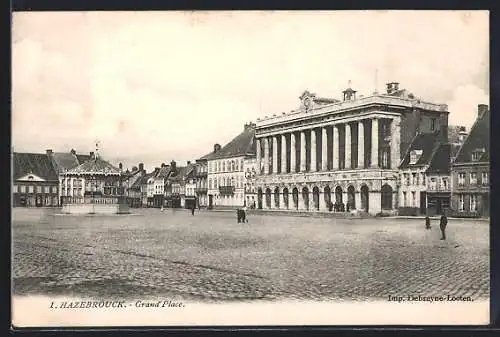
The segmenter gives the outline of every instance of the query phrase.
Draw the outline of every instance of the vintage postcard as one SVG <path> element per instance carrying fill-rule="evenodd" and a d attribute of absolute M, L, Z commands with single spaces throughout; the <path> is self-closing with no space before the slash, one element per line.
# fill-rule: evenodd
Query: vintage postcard
<path fill-rule="evenodd" d="M 14 12 L 12 26 L 12 323 L 13 327 L 300 325 L 462 325 L 489 323 L 490 273 L 489 12 L 479 11 L 143 11 L 139 12 Z"/>

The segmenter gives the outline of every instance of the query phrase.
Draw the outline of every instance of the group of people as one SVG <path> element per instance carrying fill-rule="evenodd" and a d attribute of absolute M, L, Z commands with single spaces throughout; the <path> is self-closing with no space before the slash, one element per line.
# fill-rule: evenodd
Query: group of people
<path fill-rule="evenodd" d="M 442 236 L 441 235 L 441 240 L 446 240 L 446 235 L 445 231 L 447 226 L 448 221 L 446 215 L 442 215 L 440 219 L 440 228 Z M 425 219 L 425 227 L 428 231 L 429 230 L 431 229 L 431 225 L 430 218 L 427 216 Z"/>

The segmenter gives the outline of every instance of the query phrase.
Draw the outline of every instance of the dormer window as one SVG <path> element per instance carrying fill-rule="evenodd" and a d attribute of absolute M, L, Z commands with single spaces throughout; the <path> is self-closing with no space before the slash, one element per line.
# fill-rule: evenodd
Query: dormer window
<path fill-rule="evenodd" d="M 482 156 L 485 152 L 485 149 L 483 148 L 479 149 L 475 149 L 472 153 L 472 161 L 479 161 Z"/>
<path fill-rule="evenodd" d="M 422 150 L 412 150 L 410 153 L 410 160 L 409 164 L 416 164 L 420 158 L 423 152 Z"/>

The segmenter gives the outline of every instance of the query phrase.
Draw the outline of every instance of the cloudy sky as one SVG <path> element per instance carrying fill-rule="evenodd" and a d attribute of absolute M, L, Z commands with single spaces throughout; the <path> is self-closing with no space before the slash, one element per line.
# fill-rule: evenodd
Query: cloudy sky
<path fill-rule="evenodd" d="M 320 96 L 338 98 L 349 81 L 360 94 L 369 95 L 377 87 L 382 90 L 386 81 L 394 81 L 425 100 L 449 104 L 451 124 L 472 126 L 478 103 L 489 103 L 489 17 L 486 11 L 413 12 L 373 11 L 343 12 L 63 12 L 15 13 L 13 19 L 12 75 L 13 79 L 12 108 L 13 147 L 15 151 L 43 152 L 47 149 L 66 151 L 73 148 L 82 153 L 92 152 L 96 140 L 100 141 L 103 156 L 115 163 L 121 160 L 126 168 L 143 161 L 148 170 L 173 159 L 181 163 L 209 153 L 216 142 L 225 144 L 242 131 L 244 123 L 266 115 L 294 109 L 299 105 L 298 96 L 306 89 Z M 378 68 L 378 82 L 375 75 Z"/>

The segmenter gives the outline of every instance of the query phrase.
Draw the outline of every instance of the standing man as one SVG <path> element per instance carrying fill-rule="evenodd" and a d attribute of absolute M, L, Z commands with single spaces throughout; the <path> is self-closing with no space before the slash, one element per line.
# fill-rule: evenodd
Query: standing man
<path fill-rule="evenodd" d="M 196 206 L 194 202 L 191 208 L 192 215 L 194 216 L 195 210 L 195 208 Z"/>
<path fill-rule="evenodd" d="M 442 235 L 441 241 L 442 240 L 446 240 L 445 230 L 446 230 L 447 223 L 447 219 L 446 215 L 442 215 L 440 221 L 440 228 Z"/>
<path fill-rule="evenodd" d="M 426 215 L 425 222 L 425 227 L 427 230 L 431 229 L 431 227 L 430 218 L 427 216 Z"/>

